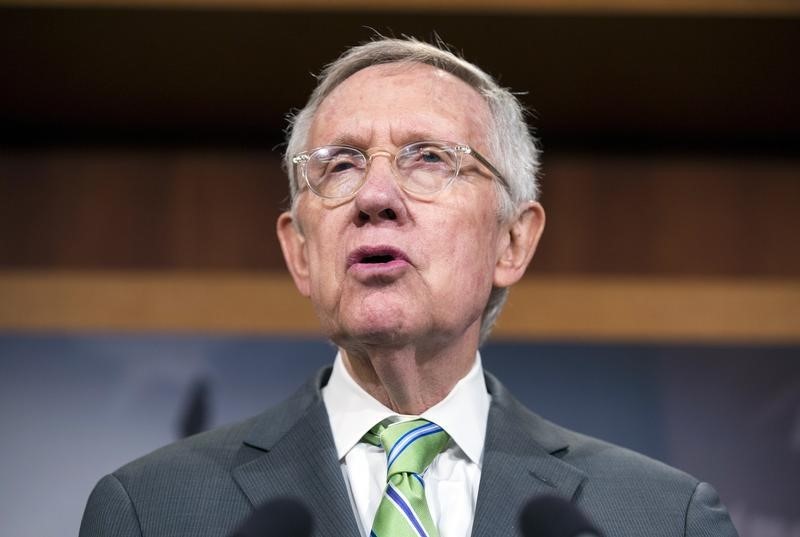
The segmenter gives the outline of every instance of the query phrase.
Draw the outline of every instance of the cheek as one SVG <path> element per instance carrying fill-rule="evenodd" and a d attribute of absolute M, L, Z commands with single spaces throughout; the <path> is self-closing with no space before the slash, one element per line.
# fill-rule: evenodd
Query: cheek
<path fill-rule="evenodd" d="M 438 256 L 442 264 L 440 278 L 448 285 L 455 287 L 454 292 L 463 292 L 467 289 L 474 291 L 491 286 L 497 249 L 497 224 L 493 213 L 467 212 L 460 210 L 438 220 L 433 231 L 438 234 Z"/>
<path fill-rule="evenodd" d="M 338 251 L 336 237 L 325 233 L 332 228 L 319 220 L 307 222 L 306 228 L 306 253 L 311 281 L 312 300 L 323 299 L 339 288 L 337 268 L 338 267 L 337 256 Z"/>
<path fill-rule="evenodd" d="M 337 277 L 336 249 L 332 240 L 326 240 L 321 236 L 318 241 L 309 245 L 309 258 L 312 265 L 312 269 L 317 281 L 324 285 L 332 283 Z"/>

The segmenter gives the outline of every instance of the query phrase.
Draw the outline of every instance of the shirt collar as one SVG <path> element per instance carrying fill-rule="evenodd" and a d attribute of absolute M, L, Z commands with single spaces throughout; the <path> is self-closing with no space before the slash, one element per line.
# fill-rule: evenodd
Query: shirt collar
<path fill-rule="evenodd" d="M 476 353 L 475 362 L 467 375 L 457 382 L 451 391 L 443 400 L 424 412 L 419 416 L 440 425 L 472 462 L 481 465 L 490 401 L 483 374 L 480 354 Z M 377 423 L 399 415 L 368 394 L 351 376 L 344 365 L 341 354 L 337 354 L 329 381 L 321 391 L 330 422 L 337 454 L 340 460 L 359 442 L 365 433 Z"/>

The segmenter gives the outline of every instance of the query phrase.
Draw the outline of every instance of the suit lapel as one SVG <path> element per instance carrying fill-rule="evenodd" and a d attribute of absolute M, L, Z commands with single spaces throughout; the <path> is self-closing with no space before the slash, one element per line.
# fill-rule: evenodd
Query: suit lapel
<path fill-rule="evenodd" d="M 314 518 L 314 537 L 357 537 L 359 532 L 334 445 L 328 418 L 318 388 L 323 379 L 319 376 L 313 385 L 308 385 L 296 396 L 267 414 L 259 421 L 240 452 L 241 463 L 233 471 L 233 476 L 254 507 L 277 498 L 296 498 L 306 506 Z"/>
<path fill-rule="evenodd" d="M 568 445 L 553 425 L 532 413 L 515 400 L 495 378 L 487 374 L 487 386 L 492 396 L 492 403 L 490 408 L 481 478 L 472 535 L 474 537 L 510 536 L 517 535 L 519 514 L 528 500 L 538 495 L 554 495 L 571 499 L 586 477 L 583 472 L 559 459 L 557 455 L 566 451 Z"/>
<path fill-rule="evenodd" d="M 329 373 L 327 369 L 290 399 L 264 414 L 257 422 L 238 455 L 240 461 L 232 475 L 254 507 L 276 498 L 298 498 L 314 516 L 314 537 L 358 537 L 359 533 L 354 513 L 336 454 L 327 414 L 319 392 Z M 518 534 L 518 517 L 526 502 L 536 495 L 556 495 L 571 499 L 586 478 L 585 473 L 557 458 L 569 448 L 557 428 L 529 411 L 512 397 L 495 378 L 486 374 L 487 386 L 492 397 L 487 430 L 481 479 L 471 537 L 509 537 Z"/>

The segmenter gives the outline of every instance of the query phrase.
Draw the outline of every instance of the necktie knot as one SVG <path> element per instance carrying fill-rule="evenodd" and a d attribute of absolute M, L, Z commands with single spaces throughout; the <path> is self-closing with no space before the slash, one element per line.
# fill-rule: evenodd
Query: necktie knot
<path fill-rule="evenodd" d="M 423 474 L 428 467 L 445 446 L 450 438 L 447 434 L 439 425 L 423 419 L 418 419 L 410 421 L 397 423 L 384 427 L 381 423 L 377 425 L 364 436 L 365 440 L 373 444 L 383 447 L 387 456 L 387 469 L 388 477 L 401 473 Z"/>

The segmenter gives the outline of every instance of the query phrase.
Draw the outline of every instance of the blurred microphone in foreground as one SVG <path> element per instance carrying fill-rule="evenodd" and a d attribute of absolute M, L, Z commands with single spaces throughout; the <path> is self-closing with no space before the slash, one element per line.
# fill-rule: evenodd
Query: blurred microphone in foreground
<path fill-rule="evenodd" d="M 603 537 L 602 533 L 592 525 L 586 517 L 577 507 L 567 500 L 553 496 L 541 496 L 530 500 L 523 509 L 520 516 L 520 525 L 523 537 Z"/>

